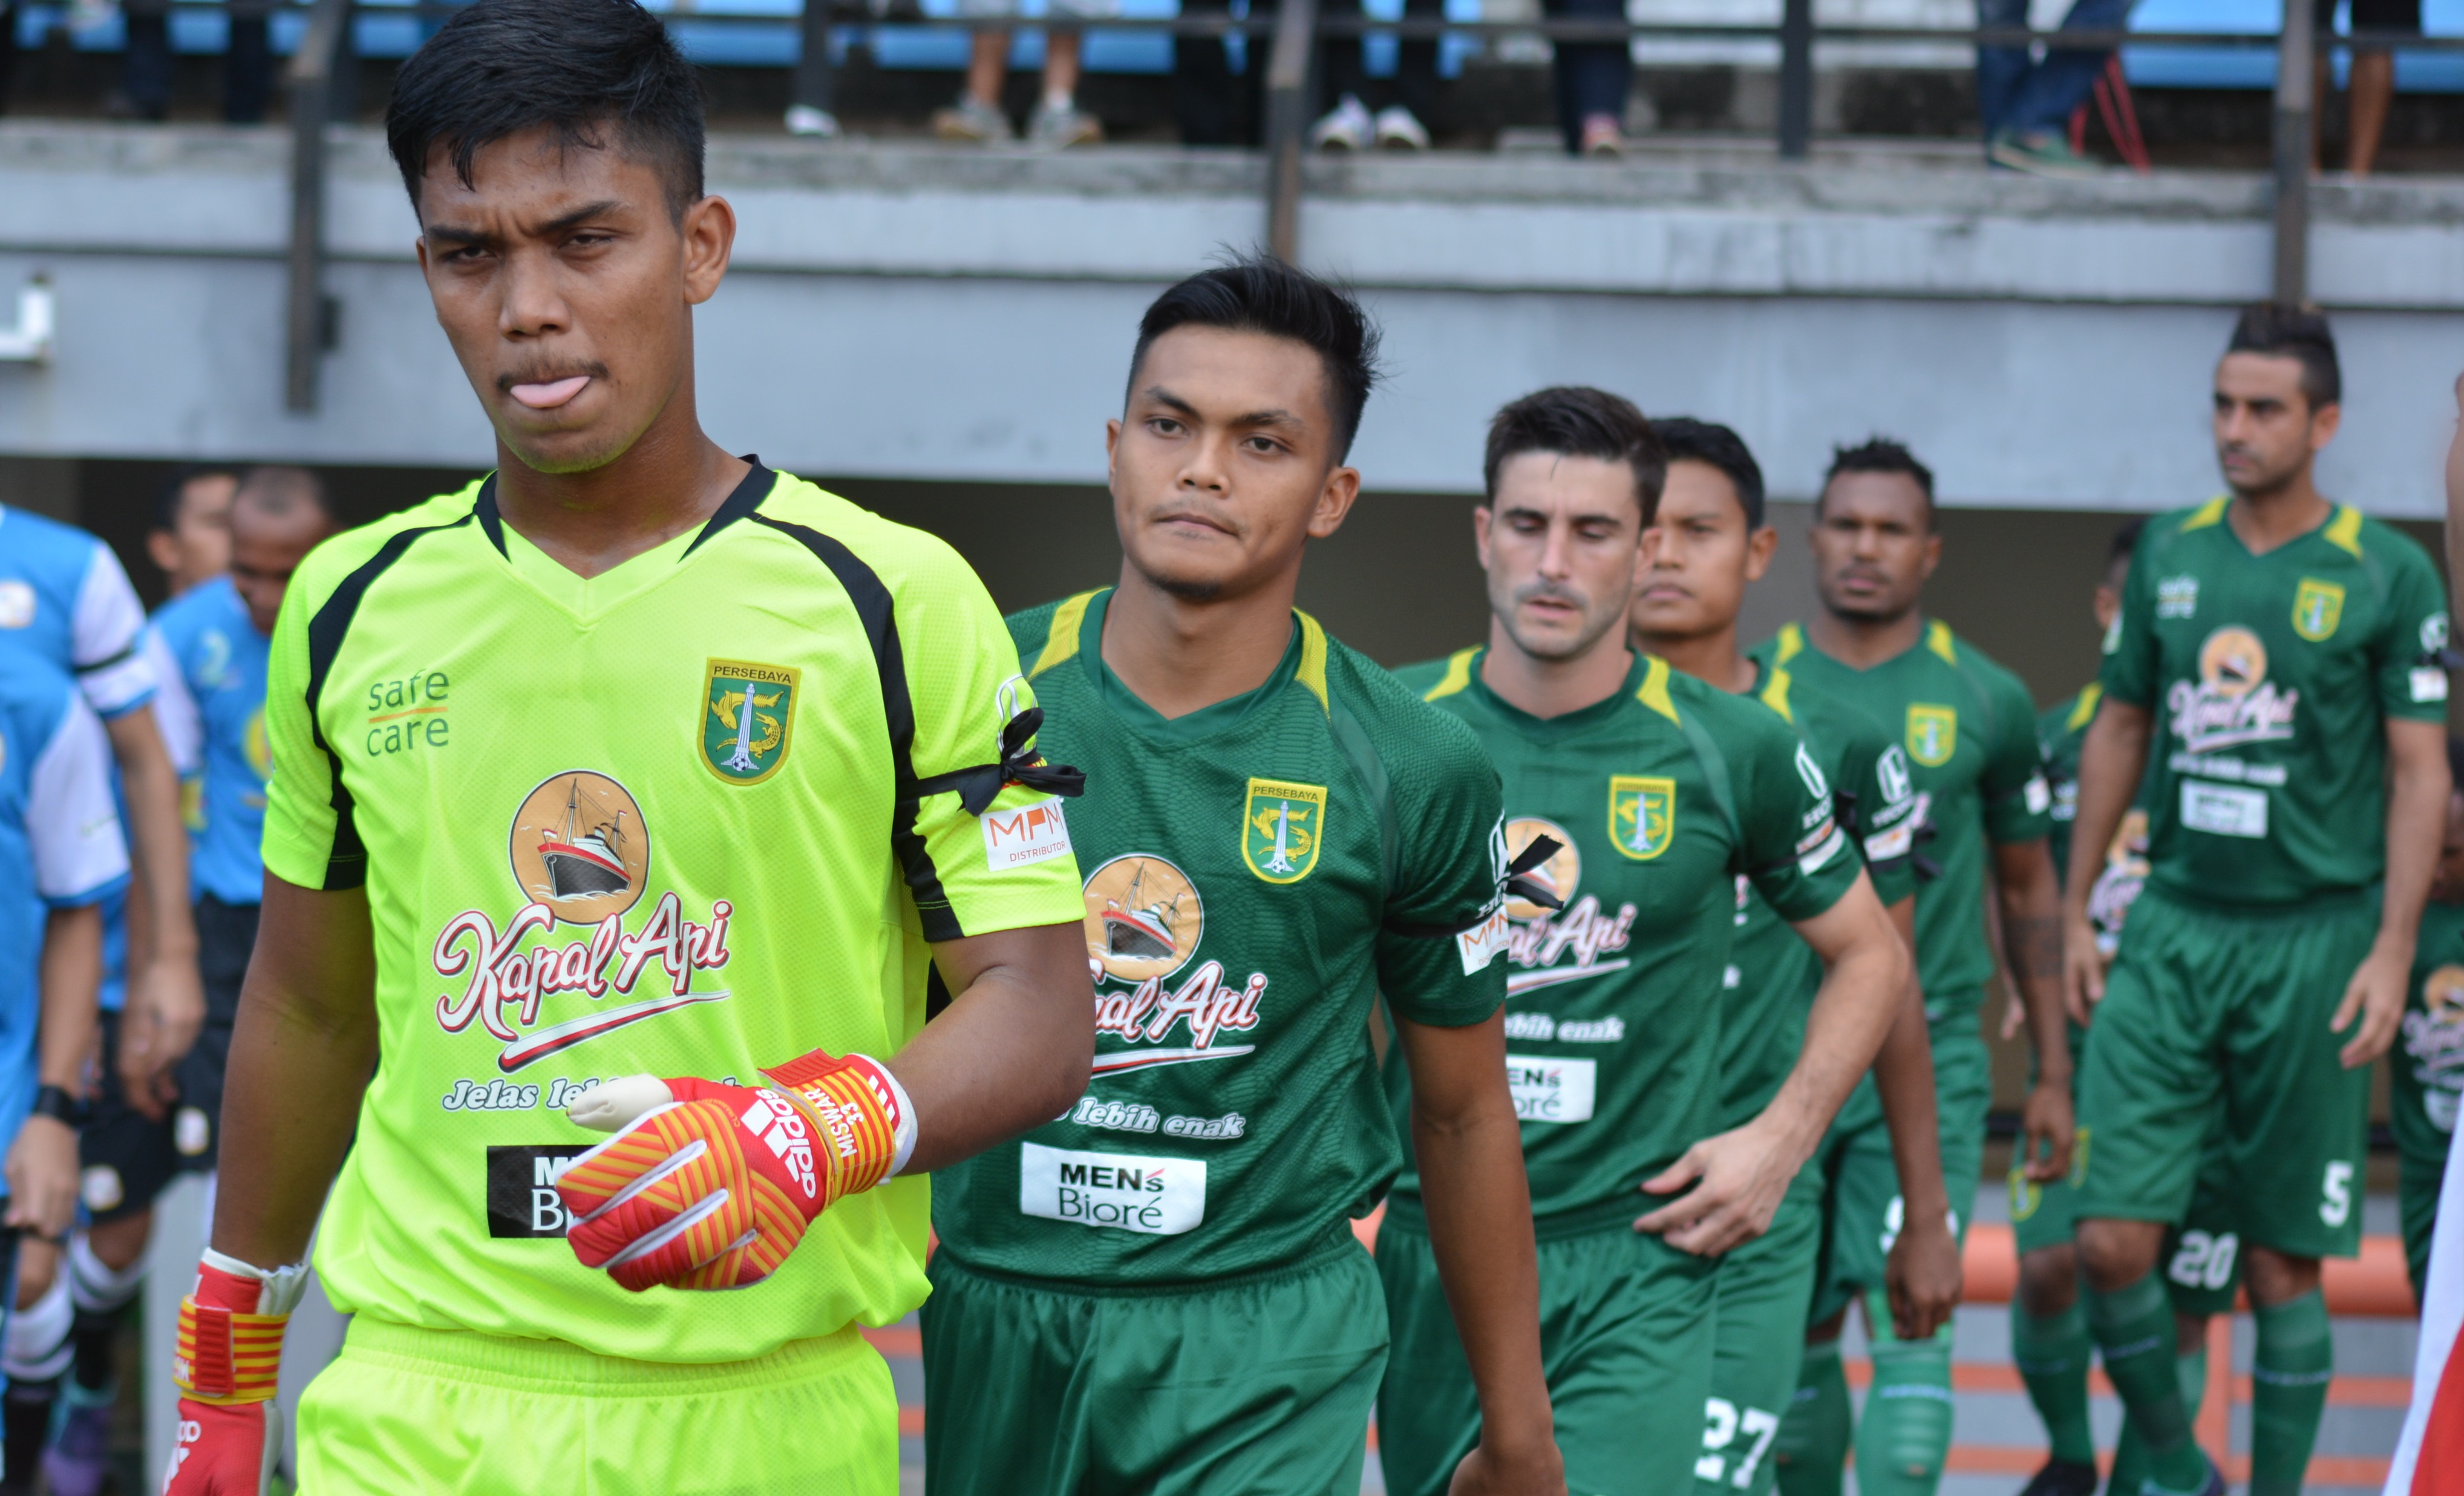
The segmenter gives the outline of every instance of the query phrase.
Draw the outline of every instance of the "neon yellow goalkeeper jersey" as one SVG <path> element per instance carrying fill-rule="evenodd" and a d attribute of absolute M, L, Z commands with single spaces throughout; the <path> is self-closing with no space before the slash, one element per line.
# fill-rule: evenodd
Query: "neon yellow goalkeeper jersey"
<path fill-rule="evenodd" d="M 271 874 L 314 891 L 365 888 L 373 925 L 381 1061 L 321 1226 L 316 1265 L 339 1308 L 409 1325 L 571 1341 L 604 1354 L 673 1363 L 744 1359 L 857 1322 L 890 1323 L 925 1298 L 926 1182 L 899 1179 L 832 1207 L 774 1276 L 743 1291 L 630 1295 L 574 1259 L 550 1178 L 597 1138 L 561 1115 L 577 1089 L 631 1072 L 739 1079 L 815 1047 L 892 1056 L 925 1022 L 930 942 L 1020 927 L 1081 922 L 1083 904 L 1061 802 L 1013 783 L 975 816 L 951 780 L 999 762 L 1001 728 L 1032 702 L 1009 634 L 978 579 L 945 544 L 759 465 L 706 524 L 591 580 L 563 569 L 500 521 L 492 479 L 326 542 L 295 577 L 275 633 L 266 715 L 274 760 L 263 851 Z"/>

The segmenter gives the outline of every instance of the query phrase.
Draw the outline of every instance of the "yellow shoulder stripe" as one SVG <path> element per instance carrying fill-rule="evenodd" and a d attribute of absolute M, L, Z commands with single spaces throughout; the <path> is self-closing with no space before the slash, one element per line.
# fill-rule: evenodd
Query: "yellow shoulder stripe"
<path fill-rule="evenodd" d="M 2183 533 L 2211 526 L 2221 521 L 2225 515 L 2229 501 L 2229 495 L 2217 495 L 2199 507 L 2180 527 Z"/>
<path fill-rule="evenodd" d="M 1322 710 L 1331 713 L 1327 676 L 1328 640 L 1321 627 L 1310 615 L 1296 608 L 1294 612 L 1302 629 L 1302 653 L 1296 677 L 1319 700 Z"/>
<path fill-rule="evenodd" d="M 1468 647 L 1454 652 L 1448 659 L 1442 677 L 1423 694 L 1423 701 L 1434 701 L 1465 690 L 1470 683 L 1472 663 L 1479 651 L 1478 647 Z"/>
<path fill-rule="evenodd" d="M 1777 636 L 1775 654 L 1775 664 L 1784 665 L 1804 649 L 1805 644 L 1802 627 L 1794 622 L 1784 626 Z"/>
<path fill-rule="evenodd" d="M 2093 721 L 2101 700 L 2101 689 L 2100 682 L 2091 682 L 2079 693 L 2072 712 L 2066 720 L 2066 730 L 2079 731 Z"/>
<path fill-rule="evenodd" d="M 2322 531 L 2325 539 L 2358 558 L 2362 556 L 2360 534 L 2364 517 L 2361 511 L 2351 505 L 2343 505 Z"/>
<path fill-rule="evenodd" d="M 1791 679 L 1790 672 L 1774 665 L 1758 697 L 1761 701 L 1787 720 L 1793 721 L 1788 695 Z"/>
<path fill-rule="evenodd" d="M 1926 647 L 1947 663 L 1956 665 L 1958 661 L 1955 640 L 1952 630 L 1947 623 L 1937 620 L 1928 625 L 1926 636 Z"/>
<path fill-rule="evenodd" d="M 1055 609 L 1045 646 L 1028 673 L 1030 681 L 1071 658 L 1078 652 L 1080 634 L 1089 605 L 1100 589 L 1069 597 Z"/>
<path fill-rule="evenodd" d="M 1656 656 L 1648 656 L 1645 678 L 1636 693 L 1636 699 L 1675 723 L 1681 720 L 1668 689 L 1670 668 L 1664 660 Z"/>

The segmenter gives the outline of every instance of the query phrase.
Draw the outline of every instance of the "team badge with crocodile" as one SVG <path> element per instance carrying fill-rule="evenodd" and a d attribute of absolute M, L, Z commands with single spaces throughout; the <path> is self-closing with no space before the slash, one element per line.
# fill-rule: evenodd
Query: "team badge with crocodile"
<path fill-rule="evenodd" d="M 699 739 L 703 763 L 724 782 L 752 785 L 768 778 L 782 764 L 790 747 L 800 672 L 799 669 L 734 660 L 712 659 L 707 662 Z"/>

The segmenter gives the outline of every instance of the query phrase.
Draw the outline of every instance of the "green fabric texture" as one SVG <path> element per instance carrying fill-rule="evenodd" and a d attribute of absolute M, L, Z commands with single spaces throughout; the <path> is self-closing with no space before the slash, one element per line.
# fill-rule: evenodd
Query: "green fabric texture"
<path fill-rule="evenodd" d="M 2117 1441 L 2115 1457 L 2106 1487 L 2115 1496 L 2137 1496 L 2147 1474 L 2146 1450 L 2134 1422 L 2126 1413 Z M 2177 1354 L 2177 1370 L 2186 1415 L 2194 1427 L 2201 1409 L 2206 1388 L 2208 1357 L 2203 1341 L 2200 1348 L 2187 1354 Z"/>
<path fill-rule="evenodd" d="M 1866 1322 L 1870 1330 L 1873 1379 L 1857 1426 L 1856 1443 L 1859 1491 L 1867 1496 L 1930 1496 L 1940 1481 L 1952 1435 L 1953 1406 L 1950 1375 L 1952 1327 L 1947 1323 L 1923 1342 L 1904 1342 L 1892 1333 L 1889 1305 L 1881 1288 L 1866 1292 Z"/>
<path fill-rule="evenodd" d="M 2149 1478 L 2171 1489 L 2197 1492 L 2207 1478 L 2208 1462 L 2194 1442 L 2175 1363 L 2176 1325 L 2162 1279 L 2152 1273 L 2111 1294 L 2086 1291 L 2087 1317 L 2106 1370 L 2130 1417 L 2139 1423 L 2147 1452 Z"/>
<path fill-rule="evenodd" d="M 2011 1314 L 2012 1358 L 2022 1377 L 2031 1401 L 2048 1430 L 2052 1458 L 2074 1463 L 2091 1462 L 2097 1453 L 2089 1415 L 2087 1379 L 2093 1346 L 2083 1309 L 2076 1302 L 2057 1316 L 2039 1317 L 2014 1306 Z"/>
<path fill-rule="evenodd" d="M 1368 1419 L 1387 1356 L 1387 1322 L 1375 1271 L 1367 1256 L 1349 1241 L 1291 1269 L 1251 1275 L 1210 1289 L 1107 1293 L 1058 1287 L 970 1270 L 943 1251 L 930 1265 L 934 1291 L 921 1315 L 928 1419 L 925 1431 L 927 1496 L 1072 1496 L 1134 1492 L 1149 1496 L 1353 1496 L 1360 1489 Z"/>
<path fill-rule="evenodd" d="M 1773 1449 L 1777 1486 L 1781 1496 L 1841 1496 L 1845 1465 L 1852 1436 L 1854 1412 L 1837 1338 L 1805 1346 L 1797 1389 Z"/>
<path fill-rule="evenodd" d="M 2330 1320 L 2321 1291 L 2316 1288 L 2290 1301 L 2255 1308 L 2256 1341 L 2253 1369 L 2251 1496 L 2299 1496 L 2324 1406 L 2334 1357 Z"/>
<path fill-rule="evenodd" d="M 1703 1450 L 1695 1464 L 1698 1496 L 1742 1492 L 1756 1496 L 1772 1490 L 1775 1462 L 1755 1452 L 1785 1417 L 1798 1386 L 1807 1308 L 1815 1287 L 1824 1225 L 1819 1177 L 1806 1170 L 1791 1185 L 1768 1231 L 1719 1259 L 1714 1359 Z"/>
<path fill-rule="evenodd" d="M 1715 1264 L 1679 1251 L 1621 1221 L 1606 1228 L 1557 1237 L 1545 1231 L 1538 1243 L 1541 1350 L 1569 1490 L 1576 1496 L 1664 1496 L 1689 1487 L 1704 1448 L 1714 1328 Z M 1422 1221 L 1408 1199 L 1396 1199 L 1381 1228 L 1375 1260 L 1393 1330 L 1392 1353 L 1377 1401 L 1381 1466 L 1391 1496 L 1443 1496 L 1457 1463 L 1471 1447 L 1480 1426 L 1476 1395 Z M 1740 1462 L 1768 1460 L 1771 1431 L 1736 1443 Z"/>

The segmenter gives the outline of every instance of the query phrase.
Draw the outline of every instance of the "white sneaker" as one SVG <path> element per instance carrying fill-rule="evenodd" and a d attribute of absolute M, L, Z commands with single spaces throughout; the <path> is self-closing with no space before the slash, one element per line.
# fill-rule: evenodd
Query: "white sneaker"
<path fill-rule="evenodd" d="M 818 139 L 835 139 L 842 133 L 840 123 L 831 112 L 811 105 L 791 105 L 784 115 L 784 127 L 789 135 Z"/>
<path fill-rule="evenodd" d="M 1104 137 L 1100 121 L 1093 116 L 1081 111 L 1071 103 L 1056 107 L 1048 100 L 1038 102 L 1030 120 L 1025 138 L 1037 145 L 1052 149 L 1064 149 L 1077 145 L 1100 143 Z"/>
<path fill-rule="evenodd" d="M 1367 148 L 1375 136 L 1376 123 L 1364 104 L 1353 95 L 1344 94 L 1334 108 L 1311 127 L 1309 143 L 1315 149 L 1358 151 Z"/>
<path fill-rule="evenodd" d="M 979 102 L 971 96 L 963 94 L 955 105 L 935 113 L 932 121 L 935 135 L 942 140 L 981 143 L 1006 143 L 1014 138 L 1010 121 L 1001 110 Z"/>
<path fill-rule="evenodd" d="M 1377 145 L 1384 148 L 1416 151 L 1429 149 L 1431 143 L 1429 133 L 1410 110 L 1400 105 L 1394 105 L 1378 112 L 1375 119 L 1375 139 Z"/>

